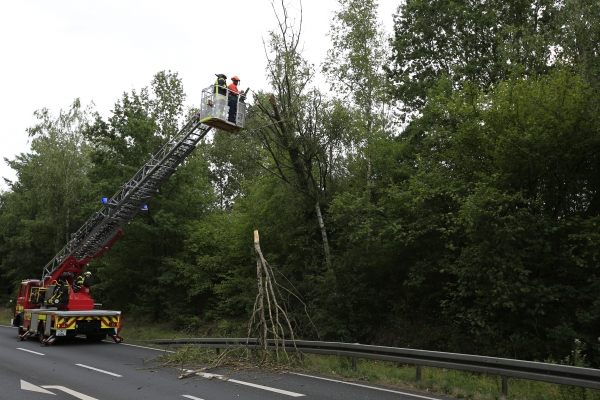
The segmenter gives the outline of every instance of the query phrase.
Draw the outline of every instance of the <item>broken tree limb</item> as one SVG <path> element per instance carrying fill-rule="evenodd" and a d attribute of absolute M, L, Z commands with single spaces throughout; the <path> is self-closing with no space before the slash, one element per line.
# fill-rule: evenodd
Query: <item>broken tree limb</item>
<path fill-rule="evenodd" d="M 263 257 L 260 248 L 259 235 L 257 230 L 254 231 L 254 244 L 256 256 L 257 268 L 257 275 L 258 293 L 255 305 L 255 311 L 258 303 L 259 325 L 259 336 L 261 339 L 261 345 L 263 349 L 266 349 L 267 343 L 267 330 L 268 332 L 267 324 L 265 319 L 264 300 L 263 270 L 262 261 Z"/>
<path fill-rule="evenodd" d="M 258 293 L 255 302 L 253 312 L 248 325 L 248 338 L 252 334 L 253 330 L 258 330 L 258 338 L 262 349 L 267 351 L 268 345 L 267 339 L 271 336 L 276 342 L 275 351 L 278 360 L 279 354 L 279 346 L 285 347 L 285 341 L 287 337 L 295 343 L 295 337 L 292 325 L 287 312 L 277 299 L 284 299 L 279 291 L 277 282 L 272 269 L 264 257 L 261 250 L 258 231 L 254 231 L 254 245 L 256 256 Z M 267 353 L 265 353 L 264 363 Z"/>

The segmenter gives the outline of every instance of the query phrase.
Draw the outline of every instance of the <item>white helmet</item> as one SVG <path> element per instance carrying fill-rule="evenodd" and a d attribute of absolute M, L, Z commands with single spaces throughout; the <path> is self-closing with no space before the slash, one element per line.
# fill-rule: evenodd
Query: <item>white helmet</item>
<path fill-rule="evenodd" d="M 87 275 L 91 275 L 91 273 L 92 272 L 88 271 L 84 274 Z"/>

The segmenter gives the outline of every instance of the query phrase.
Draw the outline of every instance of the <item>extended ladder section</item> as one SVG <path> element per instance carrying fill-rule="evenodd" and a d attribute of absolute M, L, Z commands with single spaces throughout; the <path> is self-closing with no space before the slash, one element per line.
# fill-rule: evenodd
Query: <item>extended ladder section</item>
<path fill-rule="evenodd" d="M 63 249 L 44 267 L 42 281 L 52 276 L 70 256 L 78 261 L 98 257 L 118 236 L 123 226 L 130 222 L 141 209 L 146 206 L 151 198 L 156 195 L 164 182 L 170 178 L 177 168 L 195 148 L 213 127 L 201 123 L 197 117 L 191 120 L 156 153 L 135 175 L 110 198 L 98 212 L 94 213 L 86 223 L 75 233 L 71 234 L 71 239 Z"/>

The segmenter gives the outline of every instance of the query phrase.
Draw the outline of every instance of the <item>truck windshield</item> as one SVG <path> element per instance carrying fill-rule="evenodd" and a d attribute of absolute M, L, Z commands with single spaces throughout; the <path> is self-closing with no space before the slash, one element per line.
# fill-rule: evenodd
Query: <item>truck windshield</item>
<path fill-rule="evenodd" d="M 22 283 L 19 288 L 18 297 L 25 297 L 26 293 L 27 284 L 26 283 Z"/>

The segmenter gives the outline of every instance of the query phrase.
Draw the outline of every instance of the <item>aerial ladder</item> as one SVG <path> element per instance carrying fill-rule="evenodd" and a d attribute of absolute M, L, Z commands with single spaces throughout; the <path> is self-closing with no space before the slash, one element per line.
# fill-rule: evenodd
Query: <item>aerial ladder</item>
<path fill-rule="evenodd" d="M 44 266 L 41 279 L 24 279 L 19 286 L 12 325 L 19 328 L 18 340 L 24 340 L 34 335 L 38 336 L 43 345 L 50 345 L 57 337 L 84 334 L 89 340 L 98 341 L 110 336 L 118 343 L 123 340 L 119 335 L 121 327 L 121 312 L 94 309 L 94 302 L 87 287 L 76 290 L 76 280 L 90 261 L 97 258 L 110 248 L 121 235 L 123 227 L 127 224 L 141 211 L 146 209 L 150 201 L 212 128 L 235 132 L 245 129 L 246 105 L 242 96 L 237 96 L 237 113 L 231 122 L 228 118 L 229 104 L 215 91 L 215 84 L 202 91 L 201 109 L 126 183 L 110 198 L 102 198 L 102 207 L 89 218 L 78 231 L 72 234 L 67 244 Z"/>

